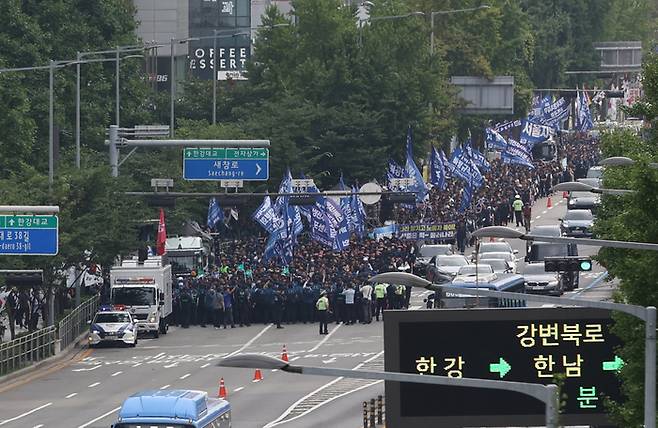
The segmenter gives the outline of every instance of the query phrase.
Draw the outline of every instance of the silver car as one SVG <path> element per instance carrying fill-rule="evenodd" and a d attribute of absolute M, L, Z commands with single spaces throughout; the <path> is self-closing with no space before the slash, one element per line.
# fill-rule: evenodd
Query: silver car
<path fill-rule="evenodd" d="M 525 280 L 526 292 L 530 294 L 545 294 L 555 296 L 563 295 L 564 289 L 562 277 L 556 272 L 546 272 L 544 262 L 525 264 L 523 275 Z"/>

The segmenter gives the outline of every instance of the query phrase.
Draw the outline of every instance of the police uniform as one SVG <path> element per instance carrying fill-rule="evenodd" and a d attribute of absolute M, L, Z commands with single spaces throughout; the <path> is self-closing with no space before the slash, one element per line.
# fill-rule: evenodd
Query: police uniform
<path fill-rule="evenodd" d="M 319 335 L 328 334 L 328 318 L 329 304 L 329 300 L 326 295 L 326 291 L 322 291 L 320 298 L 316 301 L 316 308 L 318 312 L 319 322 Z"/>

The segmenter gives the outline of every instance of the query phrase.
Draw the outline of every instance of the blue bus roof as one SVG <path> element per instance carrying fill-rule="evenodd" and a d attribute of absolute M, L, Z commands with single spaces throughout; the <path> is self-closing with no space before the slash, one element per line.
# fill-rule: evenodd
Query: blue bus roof
<path fill-rule="evenodd" d="M 206 392 L 190 390 L 148 390 L 133 394 L 125 400 L 119 414 L 120 421 L 129 421 L 136 418 L 166 418 L 193 421 L 199 421 L 208 415 L 230 410 L 230 405 L 227 401 L 219 399 L 208 399 Z"/>

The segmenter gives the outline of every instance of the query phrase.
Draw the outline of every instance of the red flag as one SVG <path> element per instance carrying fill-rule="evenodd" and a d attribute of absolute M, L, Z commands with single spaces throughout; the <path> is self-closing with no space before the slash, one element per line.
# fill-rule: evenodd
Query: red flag
<path fill-rule="evenodd" d="M 166 232 L 165 219 L 164 210 L 160 207 L 160 216 L 158 229 L 156 246 L 157 250 L 157 255 L 163 255 L 166 251 L 165 247 L 166 241 Z"/>

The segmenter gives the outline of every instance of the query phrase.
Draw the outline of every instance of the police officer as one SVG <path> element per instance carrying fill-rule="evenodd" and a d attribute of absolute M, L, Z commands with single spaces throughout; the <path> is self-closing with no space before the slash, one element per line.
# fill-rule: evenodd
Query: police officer
<path fill-rule="evenodd" d="M 513 211 L 515 216 L 516 226 L 517 227 L 523 226 L 523 214 L 522 210 L 524 205 L 520 195 L 517 194 L 512 204 Z"/>
<path fill-rule="evenodd" d="M 326 291 L 322 290 L 320 294 L 320 298 L 316 301 L 316 308 L 318 313 L 319 321 L 319 334 L 324 335 L 328 334 L 328 321 L 329 301 L 326 295 Z"/>
<path fill-rule="evenodd" d="M 284 310 L 285 300 L 285 290 L 283 290 L 282 286 L 279 286 L 273 295 L 272 313 L 274 320 L 277 329 L 281 329 L 285 328 L 281 325 L 281 322 Z"/>
<path fill-rule="evenodd" d="M 236 301 L 238 312 L 238 320 L 240 327 L 245 326 L 250 326 L 250 292 L 246 286 L 239 286 L 236 290 Z"/>
<path fill-rule="evenodd" d="M 374 287 L 376 310 L 375 314 L 377 322 L 381 313 L 383 317 L 383 310 L 385 309 L 386 303 L 387 285 L 389 284 L 383 283 L 379 283 Z"/>
<path fill-rule="evenodd" d="M 189 287 L 184 287 L 182 291 L 180 296 L 181 314 L 180 321 L 181 319 L 181 328 L 189 328 L 190 322 L 190 318 L 192 313 L 193 307 L 193 299 Z"/>

